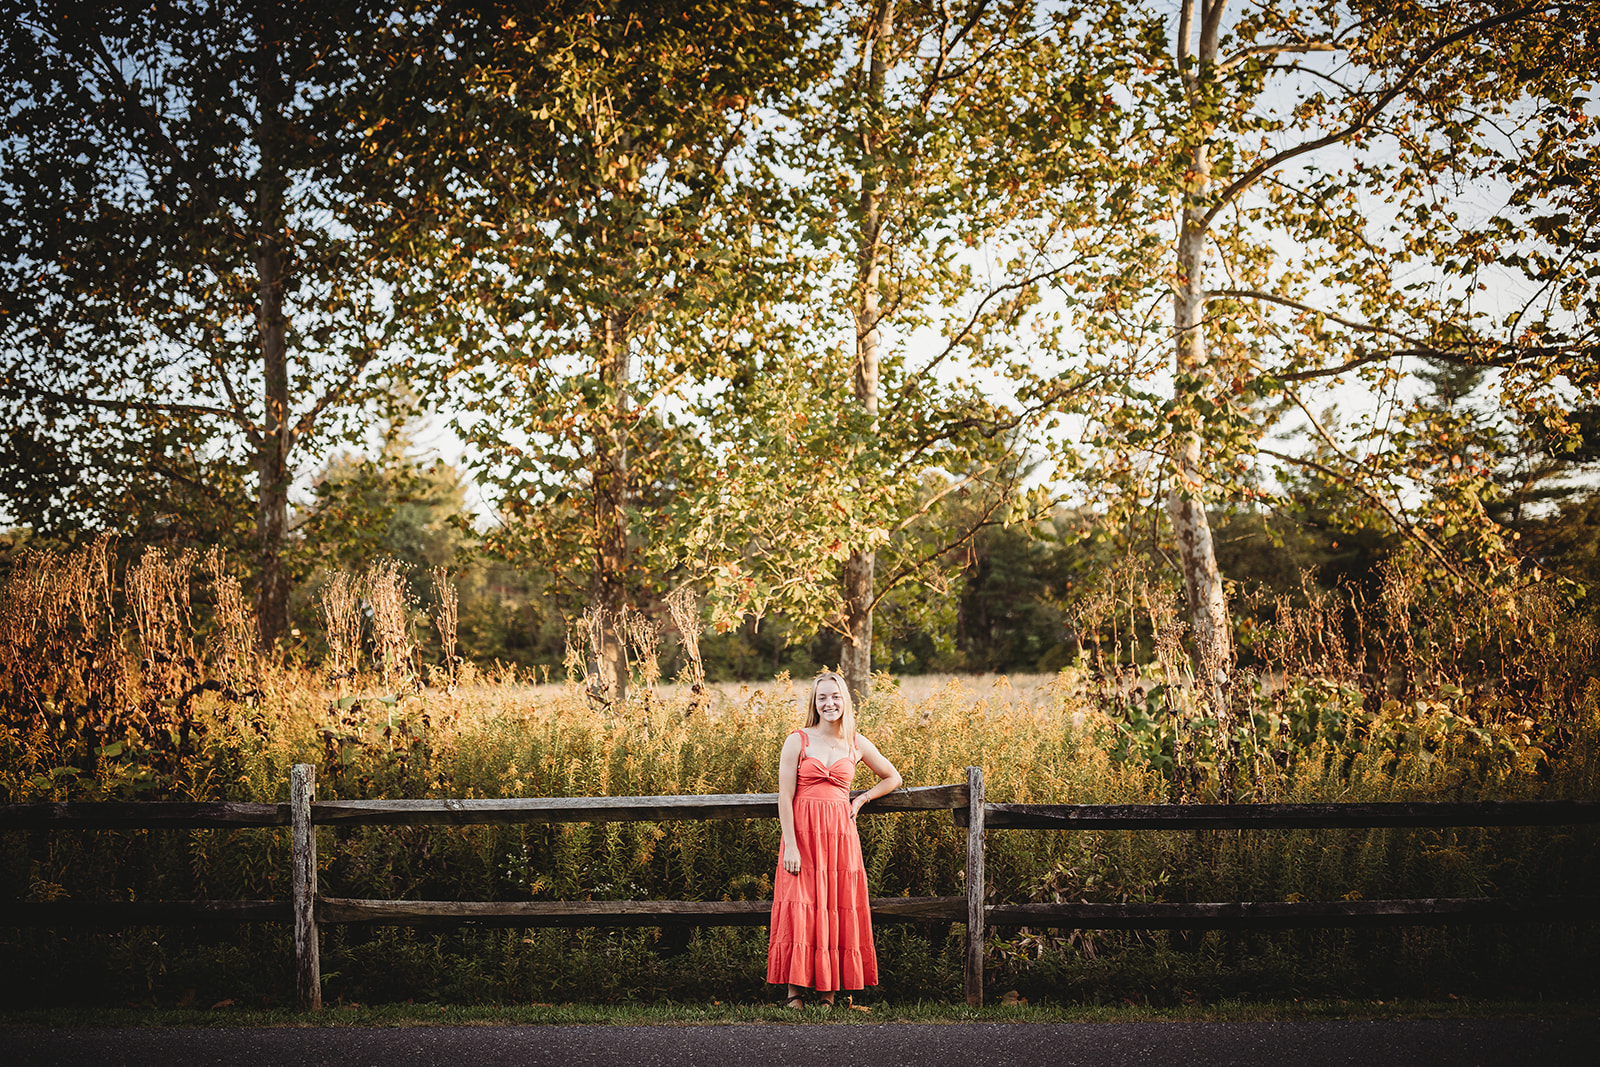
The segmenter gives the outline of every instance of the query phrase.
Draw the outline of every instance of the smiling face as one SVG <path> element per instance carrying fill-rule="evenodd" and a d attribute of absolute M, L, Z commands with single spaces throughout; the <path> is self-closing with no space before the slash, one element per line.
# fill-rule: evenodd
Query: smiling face
<path fill-rule="evenodd" d="M 814 702 L 819 719 L 824 722 L 832 723 L 840 719 L 844 712 L 844 695 L 842 686 L 834 679 L 824 678 L 815 687 Z"/>

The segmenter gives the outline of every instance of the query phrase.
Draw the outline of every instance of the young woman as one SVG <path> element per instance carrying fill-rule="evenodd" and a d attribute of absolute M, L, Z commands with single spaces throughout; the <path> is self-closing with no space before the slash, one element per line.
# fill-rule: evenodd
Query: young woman
<path fill-rule="evenodd" d="M 855 818 L 864 804 L 901 786 L 902 776 L 869 740 L 856 734 L 854 708 L 842 677 L 830 671 L 818 677 L 811 690 L 805 726 L 790 733 L 782 746 L 779 768 L 779 812 L 782 835 L 770 927 L 768 982 L 787 985 L 786 1007 L 804 1007 L 803 987 L 814 987 L 822 1004 L 831 1006 L 839 989 L 860 989 L 878 983 L 867 888 Z M 880 778 L 872 788 L 851 800 L 849 789 L 859 761 Z"/>

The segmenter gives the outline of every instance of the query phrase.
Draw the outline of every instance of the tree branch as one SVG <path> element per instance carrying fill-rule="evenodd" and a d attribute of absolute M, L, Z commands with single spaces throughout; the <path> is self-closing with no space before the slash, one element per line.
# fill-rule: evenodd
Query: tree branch
<path fill-rule="evenodd" d="M 995 469 L 995 465 L 991 464 L 959 480 L 952 481 L 943 489 L 932 495 L 895 527 L 894 532 L 899 533 L 907 529 L 915 520 L 924 516 L 942 499 L 981 480 L 983 474 Z"/>
<path fill-rule="evenodd" d="M 187 168 L 189 160 L 162 128 L 156 115 L 140 102 L 134 90 L 122 75 L 99 33 L 92 27 L 85 27 L 90 49 L 102 70 L 94 76 L 106 95 L 118 100 L 131 127 L 143 133 L 150 144 L 174 168 Z M 221 205 L 214 193 L 202 183 L 191 179 L 186 183 L 213 213 L 221 214 Z M 94 73 L 94 63 L 84 68 L 86 73 Z M 70 54 L 63 48 L 63 55 Z"/>
<path fill-rule="evenodd" d="M 1408 88 L 1434 58 L 1450 47 L 1486 30 L 1514 22 L 1537 11 L 1553 9 L 1554 4 L 1538 3 L 1474 23 L 1442 38 L 1425 48 L 1393 84 L 1379 95 L 1364 112 L 1342 129 L 1325 136 L 1277 153 L 1257 164 L 1223 190 L 1201 221 L 1202 227 L 1208 228 L 1218 213 L 1234 198 L 1264 174 L 1297 157 L 1340 142 L 1370 126 L 1387 107 Z M 1186 9 L 1192 0 L 1185 0 Z"/>
<path fill-rule="evenodd" d="M 1417 339 L 1385 327 L 1354 321 L 1319 309 L 1294 299 L 1256 290 L 1244 289 L 1207 290 L 1205 300 L 1227 298 L 1260 300 L 1315 314 L 1355 330 L 1385 335 L 1413 344 L 1422 344 Z"/>
<path fill-rule="evenodd" d="M 209 351 L 208 357 L 221 383 L 227 399 L 235 411 L 242 413 L 245 409 L 240 402 L 225 363 L 215 351 Z M 247 439 L 253 447 L 259 449 L 262 445 L 262 439 L 255 426 L 245 426 L 244 431 Z M 209 344 L 202 344 L 202 350 L 209 349 Z M 208 332 L 207 341 L 211 340 Z"/>
<path fill-rule="evenodd" d="M 33 398 L 79 408 L 95 408 L 119 411 L 159 412 L 209 416 L 225 419 L 247 433 L 253 432 L 251 424 L 235 411 L 203 405 L 180 403 L 162 403 L 147 401 L 122 401 L 61 393 L 22 383 L 14 386 L 23 393 Z"/>
<path fill-rule="evenodd" d="M 1418 543 L 1452 574 L 1463 582 L 1474 584 L 1427 534 L 1408 521 L 1377 493 L 1358 480 L 1350 478 L 1323 464 L 1301 457 L 1292 457 L 1266 449 L 1257 449 L 1263 454 L 1288 462 L 1312 468 L 1355 490 L 1386 514 L 1402 534 Z M 1291 391 L 1291 398 L 1328 449 L 1352 467 L 1359 468 L 1361 464 L 1342 451 L 1327 431 L 1305 406 L 1297 394 Z"/>
<path fill-rule="evenodd" d="M 1304 42 L 1296 44 L 1261 45 L 1244 48 L 1217 64 L 1216 69 L 1220 73 L 1229 70 L 1249 57 L 1256 55 L 1265 55 L 1318 52 L 1331 52 L 1340 50 L 1341 46 L 1331 42 Z"/>
<path fill-rule="evenodd" d="M 183 473 L 175 468 L 153 462 L 148 462 L 130 469 L 156 475 L 186 485 L 207 497 L 219 503 L 226 503 L 226 498 L 215 485 Z"/>
<path fill-rule="evenodd" d="M 976 521 L 965 525 L 960 535 L 940 544 L 919 558 L 909 561 L 903 561 L 877 584 L 870 608 L 874 611 L 882 601 L 899 583 L 918 570 L 942 556 L 970 542 L 981 529 L 999 524 L 992 517 L 1004 503 L 1005 493 L 997 493 Z"/>
<path fill-rule="evenodd" d="M 933 95 L 941 84 L 963 77 L 969 72 L 982 67 L 988 59 L 1003 47 L 1022 18 L 1026 8 L 1022 4 L 1015 8 L 1009 21 L 996 33 L 994 41 L 968 61 L 949 71 L 943 70 L 948 58 L 949 50 L 966 38 L 975 27 L 988 5 L 988 0 L 984 0 L 977 7 L 972 16 L 947 47 L 941 31 L 941 52 L 935 71 L 931 73 L 919 102 L 919 107 L 925 116 L 932 104 Z M 970 96 L 971 89 L 957 98 L 958 105 Z M 1032 35 L 1021 42 L 1025 44 L 1037 39 L 1040 35 Z"/>
<path fill-rule="evenodd" d="M 1065 271 L 1075 263 L 1066 263 L 1000 286 L 990 291 L 980 300 L 967 320 L 950 340 L 944 350 L 925 365 L 919 374 L 910 377 L 896 399 L 904 400 L 919 390 L 922 382 L 972 334 L 986 307 L 1003 294 L 1017 292 L 1027 287 L 1049 279 Z"/>
<path fill-rule="evenodd" d="M 1313 470 L 1343 485 L 1350 487 L 1367 499 L 1387 515 L 1402 535 L 1415 542 L 1437 560 L 1450 573 L 1467 584 L 1476 584 L 1445 554 L 1444 550 L 1425 533 L 1394 510 L 1377 494 L 1364 485 L 1347 477 L 1344 473 L 1314 460 L 1304 457 L 1299 457 L 1264 448 L 1258 448 L 1259 453 L 1292 465 Z"/>
<path fill-rule="evenodd" d="M 1272 69 L 1285 72 L 1292 72 L 1309 76 L 1327 83 L 1337 89 L 1345 99 L 1358 99 L 1364 95 L 1362 90 L 1348 85 L 1332 74 L 1305 66 L 1299 63 L 1289 63 L 1281 65 L 1275 65 Z"/>
<path fill-rule="evenodd" d="M 1191 55 L 1191 40 L 1193 31 L 1194 5 L 1198 0 L 1181 0 L 1176 47 L 1175 64 L 1182 81 L 1186 99 L 1192 108 L 1197 103 L 1198 85 L 1196 75 L 1188 69 Z"/>
<path fill-rule="evenodd" d="M 289 430 L 291 442 L 308 436 L 316 421 L 327 408 L 342 400 L 377 354 L 377 347 L 369 338 L 367 347 L 359 357 L 354 360 L 348 374 L 340 381 L 329 387 Z M 363 321 L 363 332 L 365 335 L 365 325 Z"/>
<path fill-rule="evenodd" d="M 1202 5 L 1200 52 L 1201 63 L 1214 66 L 1221 23 L 1227 0 L 1203 0 Z"/>

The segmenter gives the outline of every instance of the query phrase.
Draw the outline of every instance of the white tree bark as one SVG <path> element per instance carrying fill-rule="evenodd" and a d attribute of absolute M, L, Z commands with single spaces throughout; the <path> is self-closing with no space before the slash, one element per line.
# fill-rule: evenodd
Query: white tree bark
<path fill-rule="evenodd" d="M 877 425 L 881 332 L 882 213 L 879 162 L 881 132 L 876 125 L 882 112 L 888 63 L 886 54 L 895 30 L 896 0 L 882 0 L 869 30 L 867 45 L 870 52 L 866 102 L 860 134 L 862 153 L 855 318 L 856 346 L 853 379 L 855 400 Z M 845 624 L 840 670 L 855 702 L 864 701 L 871 693 L 871 660 L 876 553 L 866 547 L 853 550 L 843 569 Z"/>
<path fill-rule="evenodd" d="M 1221 720 L 1227 713 L 1222 688 L 1233 659 L 1227 601 L 1206 511 L 1203 437 L 1198 426 L 1184 431 L 1173 444 L 1173 482 L 1166 504 L 1177 542 L 1193 638 L 1193 658 L 1198 682 Z M 1178 275 L 1174 297 L 1175 368 L 1180 380 L 1199 382 L 1202 389 L 1214 389 L 1218 378 L 1205 341 L 1205 258 L 1210 235 L 1206 217 L 1211 187 L 1211 166 L 1207 146 L 1214 124 L 1202 123 L 1189 156 L 1188 179 L 1179 220 Z M 1190 109 L 1198 111 L 1217 56 L 1218 31 L 1226 0 L 1182 0 L 1176 54 Z M 1191 53 L 1198 5 L 1198 50 Z"/>

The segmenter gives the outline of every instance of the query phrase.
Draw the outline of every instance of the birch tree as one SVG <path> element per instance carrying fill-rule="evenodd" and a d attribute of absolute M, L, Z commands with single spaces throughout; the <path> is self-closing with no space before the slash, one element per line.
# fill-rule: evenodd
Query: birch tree
<path fill-rule="evenodd" d="M 1403 534 L 1448 581 L 1472 580 L 1462 558 L 1504 567 L 1497 531 L 1481 505 L 1490 475 L 1454 454 L 1455 473 L 1428 467 L 1415 443 L 1436 434 L 1407 381 L 1411 371 L 1442 363 L 1489 369 L 1504 409 L 1564 435 L 1563 407 L 1592 380 L 1594 282 L 1576 263 L 1581 242 L 1552 235 L 1551 215 L 1574 227 L 1592 176 L 1551 166 L 1558 157 L 1571 165 L 1594 140 L 1595 124 L 1582 103 L 1594 80 L 1595 4 L 1228 4 L 1226 0 L 1181 0 L 1174 12 L 1131 4 L 1118 11 L 1140 62 L 1114 98 L 1128 136 L 1102 148 L 1101 166 L 1062 188 L 1062 240 L 1053 254 L 1081 265 L 1055 282 L 1086 358 L 1074 372 L 1085 384 L 1096 471 L 1123 501 L 1164 502 L 1186 595 L 1197 672 L 1224 727 L 1231 648 L 1225 578 L 1217 567 L 1207 510 L 1272 495 L 1269 461 L 1339 479 L 1364 508 Z M 1381 402 L 1342 426 L 1329 420 L 1316 389 L 1361 382 Z M 1303 454 L 1269 436 L 1292 425 L 1312 441 Z M 1097 217 L 1084 213 L 1085 203 L 1108 205 Z M 1568 206 L 1546 216 L 1552 197 Z"/>
<path fill-rule="evenodd" d="M 858 701 L 870 694 L 876 608 L 901 585 L 926 583 L 936 597 L 954 592 L 942 562 L 985 527 L 1045 514 L 1040 494 L 1021 490 L 1022 459 L 1065 385 L 1035 371 L 1058 338 L 1048 325 L 1035 336 L 1020 332 L 1045 278 L 1064 268 L 1017 250 L 1017 232 L 1046 176 L 1077 160 L 1040 149 L 1047 140 L 1083 143 L 1096 114 L 1070 106 L 1078 129 L 1051 131 L 1048 117 L 1061 109 L 1055 94 L 1095 99 L 1121 75 L 1118 55 L 1055 48 L 1032 2 L 878 0 L 841 6 L 824 23 L 820 36 L 834 51 L 832 70 L 787 107 L 786 139 L 773 144 L 795 178 L 797 206 L 787 237 L 807 285 L 782 339 L 793 354 L 730 387 L 704 418 L 719 430 L 715 472 L 686 541 L 690 571 L 709 580 L 720 626 L 745 613 L 780 612 L 800 628 L 827 627 L 841 638 L 841 670 Z M 731 523 L 748 523 L 753 535 L 736 546 L 721 532 Z M 934 520 L 941 507 L 959 501 L 960 525 Z"/>

